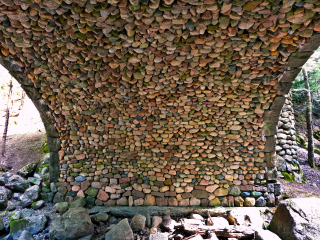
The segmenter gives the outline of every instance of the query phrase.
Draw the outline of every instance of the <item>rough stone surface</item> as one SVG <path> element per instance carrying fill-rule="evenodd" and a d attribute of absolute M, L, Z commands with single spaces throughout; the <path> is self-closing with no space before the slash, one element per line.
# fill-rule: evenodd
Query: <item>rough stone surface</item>
<path fill-rule="evenodd" d="M 29 231 L 25 230 L 24 230 L 18 239 L 19 240 L 34 240 L 33 236 L 32 235 Z"/>
<path fill-rule="evenodd" d="M 320 217 L 320 199 L 316 198 L 309 198 L 301 199 L 297 198 L 295 199 L 288 199 L 281 202 L 280 203 L 270 223 L 270 230 L 276 234 L 282 239 L 294 240 L 299 239 L 320 239 L 320 225 L 319 221 Z"/>
<path fill-rule="evenodd" d="M 145 227 L 146 221 L 146 217 L 140 214 L 136 215 L 135 215 L 131 221 L 130 226 L 133 231 L 134 232 L 138 232 L 144 229 Z"/>
<path fill-rule="evenodd" d="M 27 207 L 31 205 L 33 202 L 37 201 L 40 197 L 40 189 L 38 185 L 34 185 L 26 190 L 21 199 L 21 203 L 23 207 Z"/>
<path fill-rule="evenodd" d="M 113 228 L 105 235 L 105 240 L 132 240 L 134 239 L 132 230 L 128 222 L 128 218 L 127 220 L 126 218 L 122 220 Z"/>
<path fill-rule="evenodd" d="M 232 185 L 241 186 L 265 185 L 276 180 L 277 174 L 271 156 L 275 151 L 276 140 L 274 131 L 288 87 L 297 73 L 296 70 L 304 64 L 318 43 L 319 21 L 319 3 L 315 1 L 193 1 L 152 0 L 148 1 L 127 0 L 97 1 L 19 1 L 3 0 L 1 4 L 0 61 L 21 84 L 30 98 L 34 100 L 47 129 L 51 163 L 36 174 L 47 174 L 59 184 L 63 184 L 69 195 L 58 191 L 53 198 L 55 203 L 83 196 L 89 205 L 154 205 L 187 206 L 201 204 L 232 205 L 228 189 Z M 294 160 L 289 151 L 282 157 L 287 162 Z M 286 136 L 279 132 L 279 139 L 288 140 Z M 221 199 L 213 200 L 212 194 Z M 284 129 L 290 128 L 284 123 Z"/>
<path fill-rule="evenodd" d="M 21 192 L 25 192 L 26 189 L 29 188 L 29 182 L 25 179 L 22 177 L 18 175 L 12 175 L 12 176 L 8 178 L 8 182 L 4 185 L 14 191 Z"/>
<path fill-rule="evenodd" d="M 86 209 L 82 208 L 70 208 L 67 212 L 53 220 L 49 227 L 49 234 L 51 238 L 59 240 L 67 240 L 65 239 L 75 240 L 80 238 L 85 237 L 93 233 L 94 229 L 92 222 L 88 213 Z"/>
<path fill-rule="evenodd" d="M 8 204 L 8 201 L 11 199 L 12 195 L 12 191 L 11 190 L 6 188 L 2 186 L 0 186 L 0 210 L 5 210 Z"/>
<path fill-rule="evenodd" d="M 255 240 L 281 240 L 281 238 L 279 236 L 272 232 L 268 230 L 264 230 L 260 229 L 255 231 Z"/>

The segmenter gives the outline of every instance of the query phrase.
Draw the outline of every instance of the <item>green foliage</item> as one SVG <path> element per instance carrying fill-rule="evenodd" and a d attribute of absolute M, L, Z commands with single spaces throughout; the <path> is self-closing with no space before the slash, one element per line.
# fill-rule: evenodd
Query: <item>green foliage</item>
<path fill-rule="evenodd" d="M 307 148 L 307 144 L 305 140 L 302 136 L 298 135 L 296 135 L 297 143 L 298 144 L 303 147 L 306 148 Z"/>
<path fill-rule="evenodd" d="M 306 100 L 305 94 L 302 92 L 292 92 L 292 102 L 294 106 L 297 106 L 305 104 Z"/>
<path fill-rule="evenodd" d="M 310 87 L 312 98 L 319 98 L 320 96 L 320 49 L 319 47 L 306 63 L 303 67 L 306 69 L 308 76 L 308 80 Z M 293 92 L 292 97 L 292 99 L 294 106 L 305 104 L 305 93 L 297 92 Z M 305 89 L 304 81 L 302 71 L 301 71 L 293 82 L 292 89 L 296 90 L 301 89 Z"/>
<path fill-rule="evenodd" d="M 44 138 L 41 148 L 40 149 L 41 154 L 42 153 L 49 153 L 49 151 L 47 141 L 47 137 Z"/>
<path fill-rule="evenodd" d="M 316 138 L 319 142 L 320 140 L 320 130 L 315 130 L 313 133 L 315 140 Z"/>
<path fill-rule="evenodd" d="M 283 177 L 284 175 L 284 180 L 287 181 L 294 182 L 295 178 L 293 174 L 290 174 L 286 172 L 282 172 Z"/>

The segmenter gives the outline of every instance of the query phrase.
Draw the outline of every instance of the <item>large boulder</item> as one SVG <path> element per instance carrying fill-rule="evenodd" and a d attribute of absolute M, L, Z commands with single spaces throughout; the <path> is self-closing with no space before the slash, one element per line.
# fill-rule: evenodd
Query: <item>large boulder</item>
<path fill-rule="evenodd" d="M 23 207 L 27 207 L 31 206 L 32 203 L 36 201 L 40 198 L 40 189 L 38 185 L 34 185 L 26 190 L 21 199 L 22 208 Z"/>
<path fill-rule="evenodd" d="M 320 198 L 297 198 L 295 199 L 288 199 L 281 202 L 280 203 L 271 221 L 270 226 L 270 230 L 276 234 L 282 239 L 291 240 L 320 239 Z"/>
<path fill-rule="evenodd" d="M 126 218 L 122 220 L 105 235 L 105 240 L 134 240 L 134 238 L 132 230 L 128 222 L 128 219 Z"/>
<path fill-rule="evenodd" d="M 2 186 L 0 186 L 0 210 L 5 210 L 7 208 L 8 202 L 11 199 L 12 195 L 12 191 Z"/>
<path fill-rule="evenodd" d="M 8 182 L 4 185 L 7 187 L 15 191 L 20 192 L 24 192 L 28 187 L 29 189 L 29 182 L 25 179 L 22 177 L 18 175 L 11 175 L 13 176 L 9 177 Z"/>
<path fill-rule="evenodd" d="M 76 240 L 93 234 L 94 228 L 93 224 L 89 215 L 85 208 L 71 208 L 61 216 L 60 216 L 53 220 L 49 228 L 50 239 L 61 240 Z"/>

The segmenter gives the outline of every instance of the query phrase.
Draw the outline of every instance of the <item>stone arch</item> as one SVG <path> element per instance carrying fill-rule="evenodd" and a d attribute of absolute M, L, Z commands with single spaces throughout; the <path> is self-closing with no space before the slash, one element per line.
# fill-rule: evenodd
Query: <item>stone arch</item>
<path fill-rule="evenodd" d="M 276 98 L 275 97 L 270 109 L 267 110 L 264 115 L 264 124 L 263 128 L 266 139 L 265 152 L 265 158 L 268 170 L 268 175 L 270 180 L 276 177 L 274 169 L 276 162 L 276 153 L 275 149 L 276 143 L 276 131 L 278 123 L 280 113 L 290 90 L 294 80 L 300 72 L 302 67 L 316 50 L 320 45 L 320 34 L 315 34 L 310 38 L 302 45 L 298 48 L 296 52 L 290 56 L 286 65 L 284 73 L 279 78 L 279 85 Z"/>
<path fill-rule="evenodd" d="M 51 182 L 57 182 L 59 175 L 59 157 L 58 152 L 60 149 L 60 142 L 59 133 L 56 128 L 54 124 L 55 120 L 50 110 L 41 98 L 41 94 L 38 88 L 35 87 L 33 83 L 24 72 L 22 68 L 16 63 L 0 56 L 0 63 L 3 67 L 7 69 L 11 76 L 15 78 L 21 86 L 28 96 L 32 101 L 36 108 L 39 112 L 46 131 L 47 138 L 47 142 L 50 156 L 50 164 L 49 169 Z"/>

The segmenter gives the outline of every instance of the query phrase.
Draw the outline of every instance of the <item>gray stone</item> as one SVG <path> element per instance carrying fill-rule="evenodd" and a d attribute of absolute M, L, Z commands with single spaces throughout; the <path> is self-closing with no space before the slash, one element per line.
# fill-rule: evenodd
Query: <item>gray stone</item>
<path fill-rule="evenodd" d="M 158 216 L 153 216 L 152 219 L 151 227 L 153 228 L 157 228 L 162 222 L 162 218 Z"/>
<path fill-rule="evenodd" d="M 146 217 L 140 214 L 138 214 L 134 216 L 130 224 L 131 229 L 132 227 L 133 232 L 138 232 L 144 229 L 145 228 L 146 218 Z"/>
<path fill-rule="evenodd" d="M 62 213 L 66 212 L 67 210 L 68 212 L 69 206 L 70 205 L 66 202 L 59 202 L 61 203 L 56 203 L 54 206 L 57 212 Z"/>
<path fill-rule="evenodd" d="M 35 215 L 33 216 L 23 218 L 25 219 L 20 219 L 11 221 L 10 226 L 10 235 L 12 235 L 14 240 L 15 239 L 19 239 L 18 238 L 22 233 L 25 230 L 29 231 L 32 235 L 40 232 L 44 230 L 46 226 L 47 222 L 47 218 L 43 215 Z"/>
<path fill-rule="evenodd" d="M 51 182 L 50 184 L 50 188 L 51 192 L 56 193 L 57 191 L 57 190 L 56 186 L 54 182 Z"/>
<path fill-rule="evenodd" d="M 126 218 L 122 220 L 113 228 L 105 235 L 105 240 L 134 240 L 134 238 L 132 230 L 128 222 L 128 219 Z"/>
<path fill-rule="evenodd" d="M 82 198 L 79 198 L 74 201 L 70 203 L 70 208 L 73 208 L 84 207 L 86 204 L 85 198 L 81 197 Z"/>
<path fill-rule="evenodd" d="M 264 197 L 262 196 L 257 199 L 256 200 L 255 206 L 258 207 L 265 207 L 267 203 Z"/>
<path fill-rule="evenodd" d="M 22 207 L 26 207 L 30 206 L 33 202 L 37 201 L 40 197 L 40 189 L 38 185 L 34 185 L 26 190 L 21 199 L 21 201 Z"/>
<path fill-rule="evenodd" d="M 255 238 L 253 239 L 258 240 L 281 240 L 276 234 L 268 230 L 258 229 L 255 232 Z"/>
<path fill-rule="evenodd" d="M 277 170 L 282 172 L 286 171 L 286 163 L 285 159 L 278 155 L 277 154 L 276 161 L 276 166 Z"/>
<path fill-rule="evenodd" d="M 89 215 L 86 209 L 82 208 L 71 208 L 61 216 L 54 219 L 49 227 L 49 231 L 50 239 L 61 240 L 76 240 L 81 238 L 86 237 L 92 234 L 94 230 L 94 227 L 91 220 Z"/>
<path fill-rule="evenodd" d="M 29 176 L 28 180 L 30 184 L 35 185 L 40 185 L 41 181 L 40 178 L 30 177 Z"/>
<path fill-rule="evenodd" d="M 229 189 L 229 195 L 235 196 L 239 196 L 241 193 L 239 186 L 235 185 L 231 185 Z"/>
<path fill-rule="evenodd" d="M 17 174 L 25 178 L 32 176 L 36 169 L 37 165 L 37 163 L 31 163 L 29 164 L 17 171 Z"/>
<path fill-rule="evenodd" d="M 5 185 L 7 182 L 8 181 L 7 178 L 3 177 L 0 177 L 0 186 L 5 186 Z"/>
<path fill-rule="evenodd" d="M 76 182 L 81 182 L 86 181 L 86 177 L 79 175 L 81 176 L 77 176 L 75 179 Z"/>
<path fill-rule="evenodd" d="M 157 233 L 153 234 L 150 234 L 149 239 L 150 240 L 168 240 L 168 235 L 170 234 L 166 233 Z"/>
<path fill-rule="evenodd" d="M 5 226 L 2 218 L 0 218 L 0 232 L 4 231 L 5 230 Z"/>
<path fill-rule="evenodd" d="M 6 188 L 7 187 L 0 186 L 0 210 L 2 210 L 6 209 L 7 205 L 8 205 L 8 201 L 10 200 L 12 196 L 12 192 L 11 190 Z"/>
<path fill-rule="evenodd" d="M 17 239 L 20 240 L 34 240 L 34 239 L 30 232 L 26 230 L 24 230 L 21 234 L 19 238 Z"/>
<path fill-rule="evenodd" d="M 273 193 L 269 193 L 267 199 L 267 206 L 271 207 L 275 206 L 275 195 Z"/>
<path fill-rule="evenodd" d="M 25 192 L 26 189 L 29 188 L 29 182 L 25 179 L 18 175 L 12 175 L 12 176 L 8 178 L 8 182 L 4 185 L 7 187 L 13 190 L 14 191 L 21 192 Z"/>
<path fill-rule="evenodd" d="M 99 213 L 98 213 L 94 215 L 91 216 L 91 220 L 95 222 L 107 222 L 109 217 L 109 215 L 107 213 L 101 212 Z"/>
<path fill-rule="evenodd" d="M 270 224 L 270 230 L 276 234 L 282 239 L 290 240 L 303 239 L 320 239 L 320 198 L 296 198 L 294 199 L 289 199 L 281 201 L 274 215 Z"/>
<path fill-rule="evenodd" d="M 151 216 L 149 212 L 147 211 L 143 212 L 142 215 L 146 217 L 146 224 L 145 222 L 146 227 L 150 227 L 151 225 Z"/>
<path fill-rule="evenodd" d="M 54 196 L 53 201 L 54 205 L 56 203 L 63 202 L 64 200 L 64 194 L 59 192 L 57 192 Z"/>
<path fill-rule="evenodd" d="M 41 208 L 45 205 L 45 201 L 41 200 L 35 202 L 31 205 L 32 209 L 36 210 Z"/>

